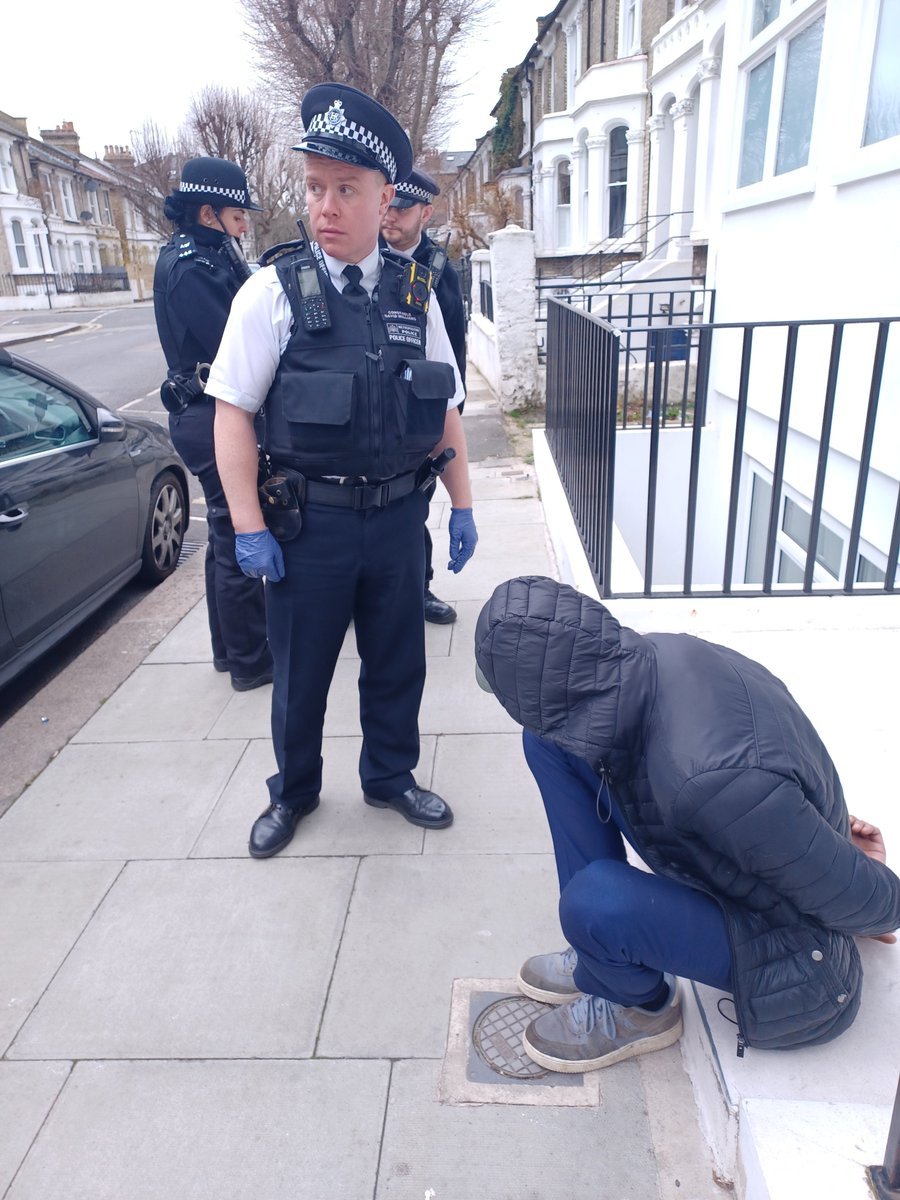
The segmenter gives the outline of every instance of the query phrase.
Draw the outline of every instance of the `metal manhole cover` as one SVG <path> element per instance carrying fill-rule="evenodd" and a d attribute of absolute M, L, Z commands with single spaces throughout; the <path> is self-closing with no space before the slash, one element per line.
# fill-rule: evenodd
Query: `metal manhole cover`
<path fill-rule="evenodd" d="M 547 1011 L 547 1006 L 529 998 L 520 996 L 503 998 L 490 1004 L 479 1016 L 475 1022 L 472 1033 L 474 1047 L 480 1058 L 494 1071 L 506 1077 L 525 1079 L 542 1078 L 550 1073 L 529 1058 L 522 1047 L 522 1033 L 530 1022 Z"/>
<path fill-rule="evenodd" d="M 199 550 L 204 549 L 207 543 L 203 542 L 195 542 L 186 540 L 182 544 L 179 555 L 178 562 L 180 564 L 184 562 Z"/>

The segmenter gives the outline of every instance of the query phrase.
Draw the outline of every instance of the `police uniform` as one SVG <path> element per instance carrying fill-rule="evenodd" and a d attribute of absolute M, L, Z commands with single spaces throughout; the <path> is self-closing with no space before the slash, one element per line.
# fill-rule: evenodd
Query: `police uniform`
<path fill-rule="evenodd" d="M 195 381 L 198 364 L 211 364 L 217 351 L 234 298 L 245 279 L 238 269 L 240 259 L 224 254 L 230 237 L 222 230 L 182 222 L 160 254 L 154 276 L 154 306 L 158 333 L 169 371 L 163 390 L 170 408 L 169 427 L 175 447 L 189 469 L 199 479 L 207 504 L 208 539 L 205 566 L 208 617 L 215 667 L 230 672 L 235 690 L 246 690 L 271 680 L 272 659 L 267 642 L 263 583 L 244 575 L 235 559 L 234 531 L 216 466 L 213 441 L 214 403 Z M 216 207 L 259 208 L 250 201 L 244 174 L 236 164 L 221 159 L 201 158 L 185 162 L 180 185 L 169 201 L 172 218 L 194 206 L 208 203 Z M 182 380 L 180 393 L 169 386 L 173 380 Z"/>
<path fill-rule="evenodd" d="M 465 385 L 466 351 L 466 317 L 459 275 L 447 262 L 435 283 L 435 291 L 463 384 Z M 437 183 L 423 171 L 412 170 L 406 179 L 398 183 L 395 196 L 391 202 L 390 208 L 408 209 L 418 204 L 432 204 L 441 191 Z M 433 594 L 430 586 L 433 579 L 433 544 L 427 523 L 424 530 L 425 556 L 425 619 L 437 624 L 449 624 L 455 622 L 457 613 L 453 607 Z M 396 251 L 417 261 L 427 268 L 431 268 L 437 247 L 433 240 L 423 230 L 418 245 L 411 250 Z M 430 499 L 434 492 L 433 486 L 426 495 Z M 465 405 L 463 400 L 459 405 L 460 413 Z"/>
<path fill-rule="evenodd" d="M 278 770 L 268 781 L 271 806 L 254 824 L 249 851 L 257 858 L 276 853 L 291 839 L 297 820 L 317 806 L 321 783 L 321 742 L 327 695 L 346 630 L 352 620 L 361 661 L 359 689 L 363 742 L 359 766 L 365 800 L 374 806 L 395 808 L 416 825 L 439 830 L 452 822 L 452 813 L 441 797 L 417 787 L 413 774 L 419 755 L 418 714 L 425 678 L 423 606 L 423 529 L 428 503 L 416 484 L 416 472 L 442 437 L 446 411 L 463 397 L 462 385 L 437 303 L 426 306 L 402 286 L 408 264 L 377 246 L 351 269 L 313 245 L 287 252 L 253 276 L 237 298 L 207 388 L 219 400 L 255 413 L 265 403 L 266 449 L 274 472 L 285 469 L 302 477 L 300 534 L 282 543 L 284 578 L 267 584 L 269 635 L 275 663 L 271 731 Z M 306 134 L 296 149 L 381 172 L 389 183 L 412 164 L 408 139 L 389 113 L 374 101 L 346 85 L 325 84 L 309 90 L 301 108 Z M 314 265 L 328 312 L 327 328 L 306 327 L 295 268 L 303 258 Z"/>

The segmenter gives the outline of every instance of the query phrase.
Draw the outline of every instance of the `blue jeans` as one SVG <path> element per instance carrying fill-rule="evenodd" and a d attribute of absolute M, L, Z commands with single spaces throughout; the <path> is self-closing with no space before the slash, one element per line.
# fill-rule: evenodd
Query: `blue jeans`
<path fill-rule="evenodd" d="M 620 811 L 610 790 L 584 760 L 526 731 L 523 736 L 525 757 L 539 787 L 550 826 L 560 886 L 560 920 L 563 932 L 579 957 L 573 980 L 579 989 L 627 1006 L 640 1006 L 658 995 L 665 972 L 731 992 L 731 956 L 724 915 L 718 903 L 705 893 L 627 864 Z"/>

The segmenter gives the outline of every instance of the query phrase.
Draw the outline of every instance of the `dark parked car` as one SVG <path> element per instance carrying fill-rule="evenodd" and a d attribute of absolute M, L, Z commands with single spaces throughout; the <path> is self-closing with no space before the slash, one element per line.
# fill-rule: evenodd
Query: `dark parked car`
<path fill-rule="evenodd" d="M 175 570 L 189 521 L 187 474 L 165 429 L 151 419 L 113 414 L 73 384 L 0 347 L 0 687 L 92 613 L 131 578 L 139 574 L 152 583 L 161 582 Z"/>

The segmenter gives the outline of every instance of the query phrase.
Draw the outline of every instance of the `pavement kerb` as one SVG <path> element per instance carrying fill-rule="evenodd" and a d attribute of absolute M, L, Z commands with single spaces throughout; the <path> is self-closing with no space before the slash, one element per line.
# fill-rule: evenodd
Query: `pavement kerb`
<path fill-rule="evenodd" d="M 36 327 L 31 330 L 22 333 L 8 334 L 0 332 L 0 347 L 11 347 L 16 345 L 53 337 L 80 329 L 84 322 L 77 322 L 64 325 Z"/>
<path fill-rule="evenodd" d="M 142 599 L 8 719 L 0 728 L 0 759 L 5 764 L 0 785 L 0 817 L 6 812 L 25 790 L 126 679 L 141 665 L 147 656 L 205 595 L 204 554 L 197 552 L 180 565 L 176 572 Z"/>

